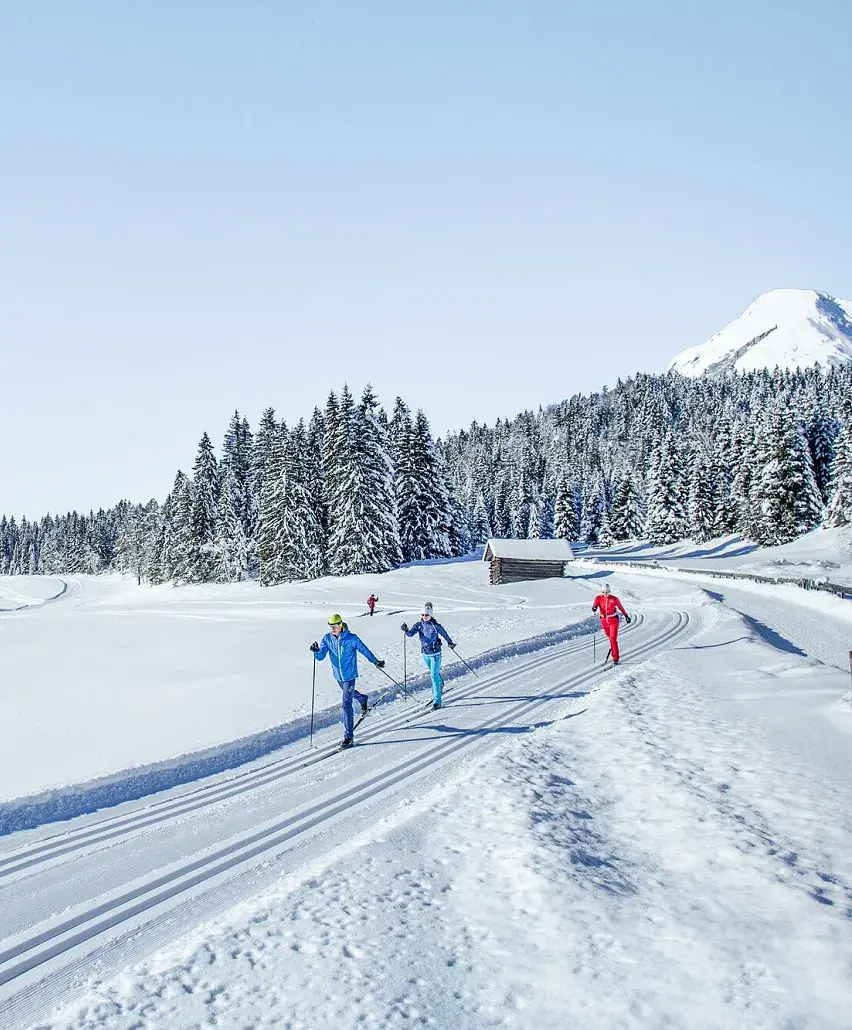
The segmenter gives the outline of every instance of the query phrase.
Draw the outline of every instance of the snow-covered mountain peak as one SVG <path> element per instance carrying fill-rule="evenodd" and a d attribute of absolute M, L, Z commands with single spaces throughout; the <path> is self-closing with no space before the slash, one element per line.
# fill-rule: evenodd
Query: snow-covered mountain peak
<path fill-rule="evenodd" d="M 852 302 L 839 300 L 814 290 L 779 289 L 761 295 L 738 317 L 703 344 L 683 351 L 669 364 L 668 369 L 694 378 L 702 374 L 779 367 L 793 369 L 818 364 L 822 366 L 840 365 L 852 360 Z"/>

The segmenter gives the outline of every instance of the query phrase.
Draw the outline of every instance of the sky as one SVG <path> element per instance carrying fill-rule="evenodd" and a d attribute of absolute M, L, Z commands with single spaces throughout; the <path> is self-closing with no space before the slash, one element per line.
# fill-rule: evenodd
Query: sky
<path fill-rule="evenodd" d="M 701 343 L 769 288 L 805 287 L 852 299 L 852 84 L 852 9 L 844 3 L 727 2 L 452 0 L 277 0 L 123 0 L 0 0 L 0 334 L 5 432 L 0 457 L 0 512 L 27 516 L 166 496 L 177 468 L 190 469 L 203 430 L 218 444 L 235 408 L 255 423 L 267 405 L 292 424 L 345 382 L 358 393 L 368 381 L 389 408 L 397 394 L 425 410 L 438 433 L 599 389 L 638 371 L 659 372 L 683 348 Z"/>

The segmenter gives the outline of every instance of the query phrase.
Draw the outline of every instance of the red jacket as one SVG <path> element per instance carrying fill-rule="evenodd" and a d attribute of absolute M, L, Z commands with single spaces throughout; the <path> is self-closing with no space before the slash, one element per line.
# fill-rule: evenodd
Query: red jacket
<path fill-rule="evenodd" d="M 610 594 L 601 594 L 595 597 L 593 604 L 593 609 L 598 609 L 602 618 L 610 618 L 617 617 L 617 610 L 626 616 L 626 612 L 617 596 Z"/>

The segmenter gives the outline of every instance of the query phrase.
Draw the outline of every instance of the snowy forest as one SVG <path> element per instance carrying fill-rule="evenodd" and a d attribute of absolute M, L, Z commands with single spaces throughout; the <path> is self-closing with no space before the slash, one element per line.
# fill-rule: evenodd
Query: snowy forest
<path fill-rule="evenodd" d="M 42 574 L 125 572 L 146 583 L 234 582 L 254 577 L 264 585 L 335 575 L 384 572 L 410 561 L 461 555 L 492 537 L 559 537 L 604 547 L 640 537 L 662 545 L 687 538 L 700 543 L 731 532 L 764 545 L 782 544 L 817 526 L 852 524 L 852 365 L 829 370 L 766 371 L 691 379 L 675 374 L 639 375 L 608 389 L 485 426 L 476 424 L 435 442 L 426 416 L 398 398 L 389 417 L 369 386 L 357 402 L 345 385 L 306 421 L 289 426 L 269 407 L 254 430 L 238 412 L 231 418 L 219 455 L 204 432 L 190 476 L 178 470 L 168 497 L 138 505 L 123 500 L 112 509 L 28 519 L 0 518 L 0 572 Z"/>

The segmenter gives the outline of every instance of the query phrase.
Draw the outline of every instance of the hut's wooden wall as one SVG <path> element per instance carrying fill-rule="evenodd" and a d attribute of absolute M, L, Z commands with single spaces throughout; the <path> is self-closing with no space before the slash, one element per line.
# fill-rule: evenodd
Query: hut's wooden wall
<path fill-rule="evenodd" d="M 526 559 L 504 558 L 492 558 L 490 564 L 490 581 L 492 585 L 500 585 L 509 583 L 550 578 L 563 578 L 564 563 L 560 561 L 556 562 Z"/>

